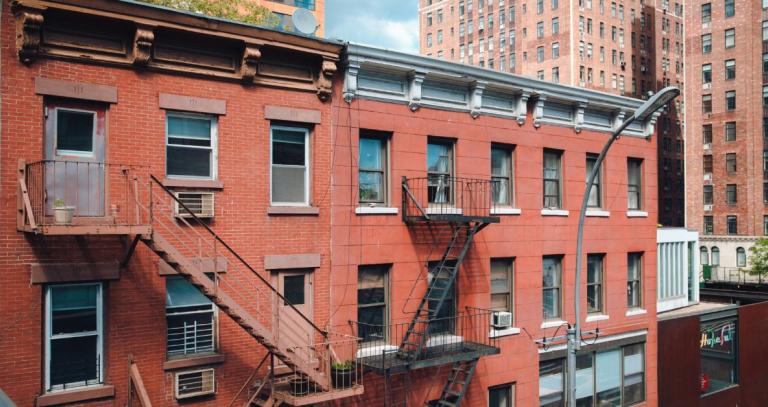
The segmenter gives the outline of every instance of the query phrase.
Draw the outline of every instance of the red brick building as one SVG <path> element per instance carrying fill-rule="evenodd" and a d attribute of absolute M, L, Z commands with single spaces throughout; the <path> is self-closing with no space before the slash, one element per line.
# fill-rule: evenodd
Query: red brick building
<path fill-rule="evenodd" d="M 334 133 L 332 244 L 332 320 L 341 329 L 349 323 L 363 341 L 357 353 L 370 371 L 360 403 L 383 399 L 390 405 L 417 404 L 432 400 L 454 402 L 458 396 L 471 406 L 502 406 L 563 405 L 564 342 L 542 346 L 540 340 L 564 333 L 564 321 L 572 321 L 576 224 L 588 166 L 611 130 L 640 101 L 427 58 L 350 44 L 347 48 L 343 103 L 335 96 L 339 108 Z M 600 328 L 598 338 L 585 347 L 579 363 L 579 398 L 584 402 L 590 397 L 641 405 L 656 406 L 656 139 L 646 139 L 653 124 L 635 124 L 608 155 L 587 219 L 585 252 L 588 272 L 580 283 L 585 305 L 582 319 L 586 330 Z M 404 347 L 421 350 L 406 369 L 396 356 Z M 430 311 L 442 318 L 426 329 L 421 322 Z M 591 388 L 592 373 L 599 384 Z M 623 390 L 611 386 L 621 381 Z"/>

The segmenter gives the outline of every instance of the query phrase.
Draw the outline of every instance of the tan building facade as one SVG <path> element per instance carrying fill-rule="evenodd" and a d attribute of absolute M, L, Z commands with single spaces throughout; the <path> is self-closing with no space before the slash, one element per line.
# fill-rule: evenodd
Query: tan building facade
<path fill-rule="evenodd" d="M 323 38 L 325 31 L 325 0 L 253 0 L 262 6 L 266 7 L 281 18 L 281 26 L 288 31 L 297 32 L 292 22 L 291 17 L 296 10 L 302 8 L 310 11 L 314 15 L 317 22 L 317 29 L 313 35 Z"/>

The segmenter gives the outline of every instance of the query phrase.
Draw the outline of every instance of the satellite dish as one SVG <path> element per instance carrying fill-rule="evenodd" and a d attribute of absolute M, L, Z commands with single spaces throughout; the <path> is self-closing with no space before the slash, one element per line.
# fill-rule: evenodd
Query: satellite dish
<path fill-rule="evenodd" d="M 302 8 L 297 8 L 294 12 L 292 16 L 292 23 L 300 33 L 307 35 L 313 35 L 318 27 L 317 21 L 313 13 L 306 9 Z"/>

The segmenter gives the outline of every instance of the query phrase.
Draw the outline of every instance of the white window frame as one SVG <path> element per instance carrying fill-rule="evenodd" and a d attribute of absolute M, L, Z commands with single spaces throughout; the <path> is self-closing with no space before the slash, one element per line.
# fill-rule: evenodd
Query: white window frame
<path fill-rule="evenodd" d="M 311 174 L 310 149 L 310 133 L 309 128 L 297 126 L 271 125 L 270 128 L 270 142 L 269 146 L 270 150 L 269 163 L 270 200 L 270 205 L 275 206 L 310 206 L 310 194 L 311 190 L 310 186 Z M 305 198 L 304 202 L 275 202 L 272 195 L 273 190 L 272 186 L 273 159 L 273 130 L 299 131 L 304 133 L 305 141 L 305 177 L 304 194 Z M 296 166 L 288 166 L 291 167 L 298 167 Z"/>
<path fill-rule="evenodd" d="M 104 358 L 103 345 L 104 339 L 103 304 L 103 283 L 78 283 L 76 284 L 60 284 L 50 285 L 45 287 L 45 313 L 44 317 L 45 335 L 44 341 L 45 355 L 44 377 L 45 383 L 45 392 L 47 393 L 70 390 L 74 388 L 81 388 L 94 387 L 103 385 L 104 377 Z M 97 358 L 99 365 L 98 369 L 100 382 L 96 384 L 78 386 L 70 388 L 52 389 L 50 384 L 51 372 L 51 343 L 52 339 L 63 339 L 86 336 L 92 336 L 92 333 L 76 333 L 66 334 L 52 335 L 52 299 L 51 295 L 52 289 L 76 286 L 94 286 L 98 287 L 98 291 L 96 299 L 96 321 L 97 347 Z"/>
<path fill-rule="evenodd" d="M 97 128 L 97 118 L 98 112 L 94 110 L 80 109 L 64 107 L 55 107 L 53 112 L 54 116 L 53 121 L 53 126 L 55 134 L 55 138 L 53 148 L 56 156 L 60 156 L 64 157 L 68 156 L 77 157 L 86 157 L 91 158 L 95 157 L 96 138 Z M 91 151 L 87 152 L 74 150 L 58 150 L 58 140 L 59 136 L 58 131 L 58 112 L 60 111 L 79 113 L 86 113 L 92 115 L 92 128 Z"/>
<path fill-rule="evenodd" d="M 192 113 L 177 111 L 167 111 L 165 122 L 165 152 L 166 166 L 165 171 L 166 177 L 174 179 L 212 180 L 218 179 L 218 117 L 214 115 Z M 169 140 L 170 136 L 168 130 L 168 117 L 173 117 L 199 119 L 208 119 L 211 123 L 211 133 L 210 137 L 211 143 L 211 161 L 210 176 L 205 176 L 176 175 L 168 173 L 168 154 Z M 172 146 L 176 146 L 193 149 L 202 149 L 207 150 L 208 148 L 199 146 L 177 145 L 173 144 Z"/>
<path fill-rule="evenodd" d="M 390 154 L 390 144 L 391 134 L 361 129 L 358 139 L 358 193 L 358 206 L 372 206 L 387 207 L 390 203 L 390 176 L 389 174 L 390 162 L 389 158 Z M 380 201 L 370 201 L 362 200 L 359 195 L 360 172 L 382 172 L 382 195 Z M 382 168 L 380 170 L 370 169 L 364 169 L 360 167 L 360 155 L 359 147 L 360 139 L 378 140 L 381 144 L 380 155 L 380 159 Z"/>

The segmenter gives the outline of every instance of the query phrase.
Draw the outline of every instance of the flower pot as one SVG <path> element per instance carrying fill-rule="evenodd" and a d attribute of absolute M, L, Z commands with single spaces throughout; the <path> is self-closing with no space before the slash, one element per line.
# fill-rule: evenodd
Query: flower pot
<path fill-rule="evenodd" d="M 342 369 L 333 368 L 331 369 L 332 377 L 332 384 L 334 388 L 340 389 L 352 387 L 354 384 L 354 369 L 350 367 L 351 368 L 340 368 Z"/>
<path fill-rule="evenodd" d="M 73 206 L 63 206 L 59 207 L 54 207 L 54 220 L 56 224 L 63 225 L 68 225 L 72 223 L 75 207 Z"/>
<path fill-rule="evenodd" d="M 309 394 L 309 379 L 304 377 L 289 379 L 289 385 L 291 390 L 291 394 L 295 396 L 303 396 Z"/>

